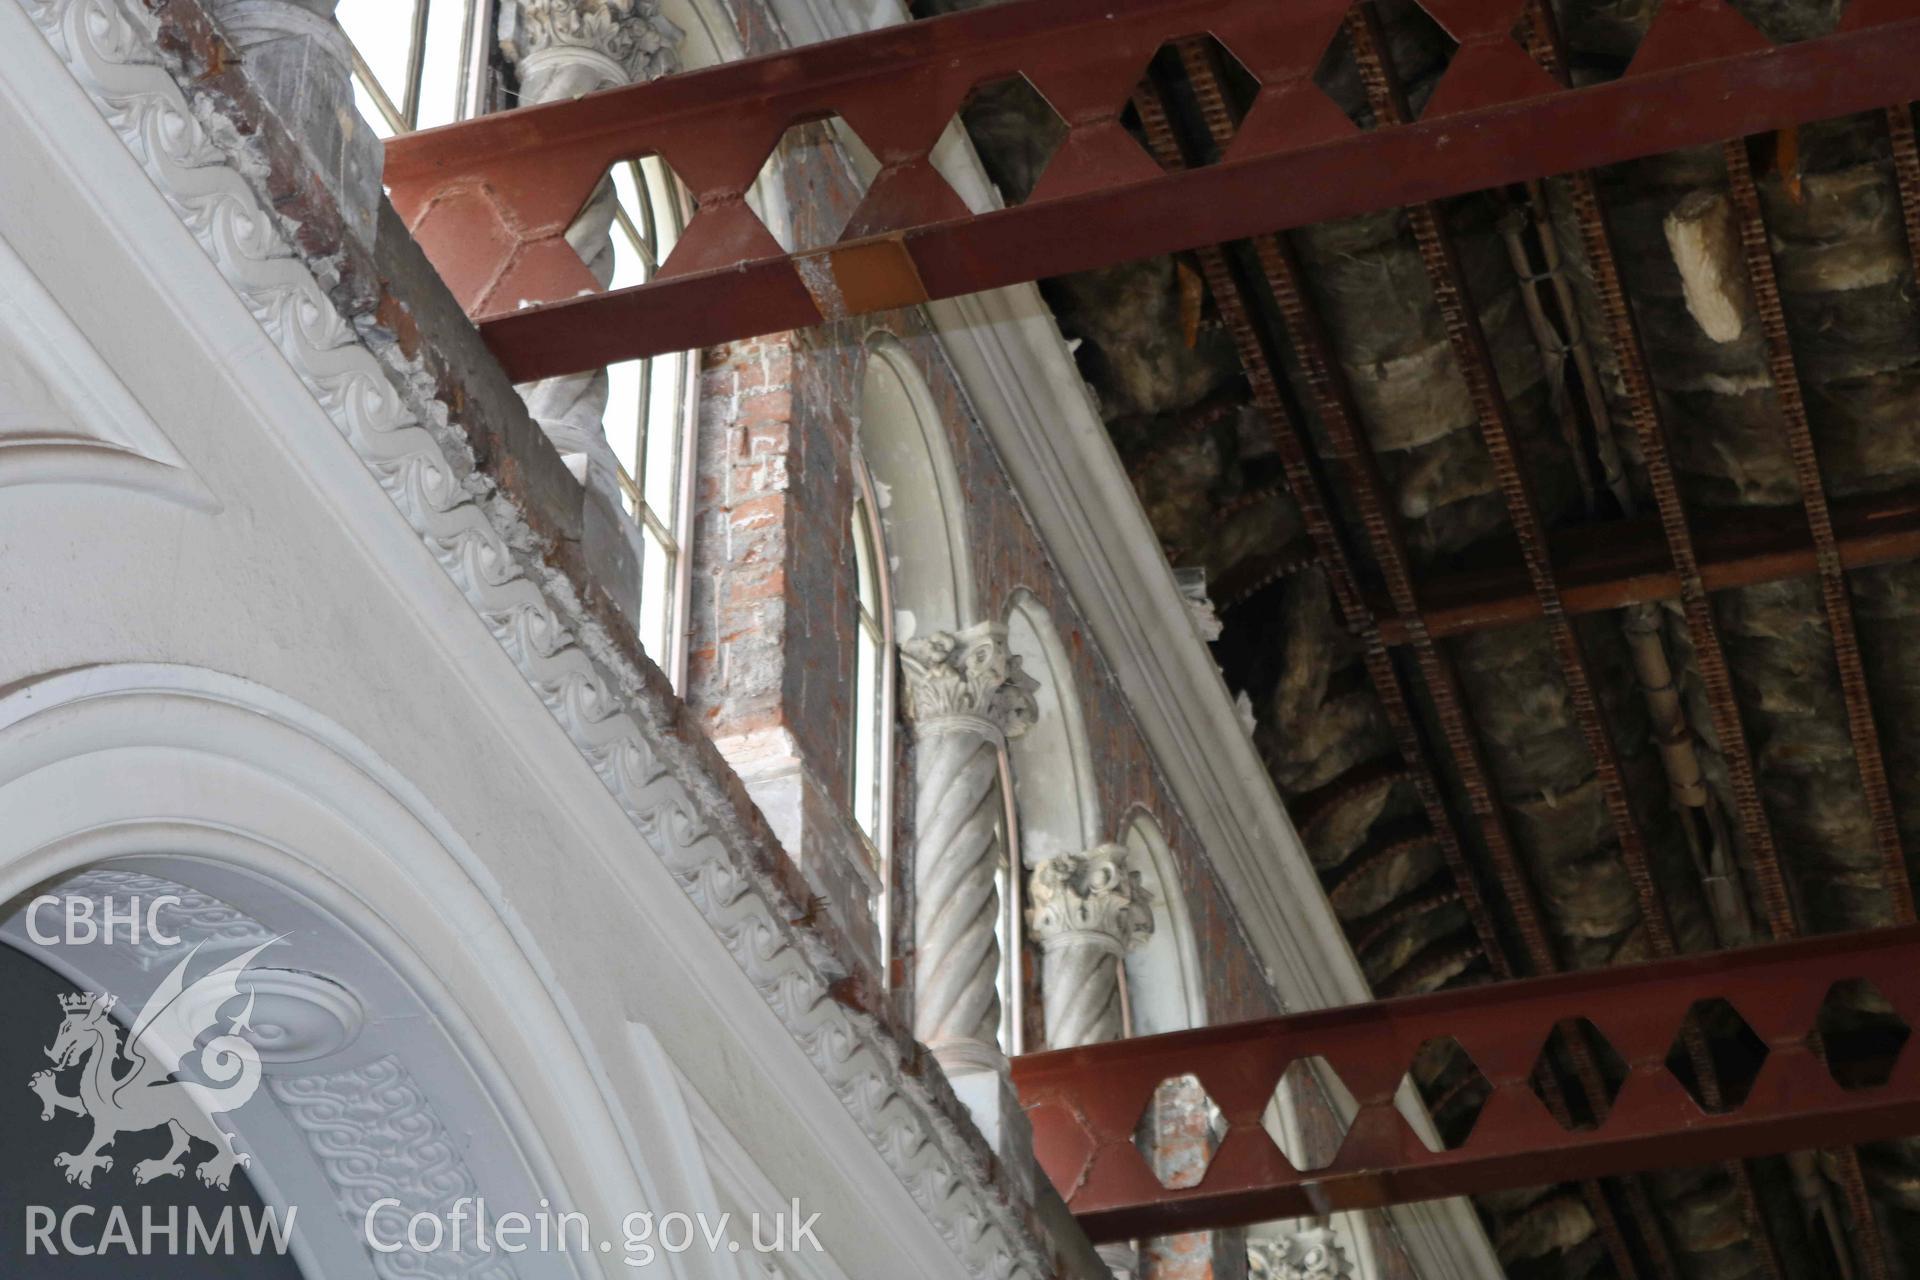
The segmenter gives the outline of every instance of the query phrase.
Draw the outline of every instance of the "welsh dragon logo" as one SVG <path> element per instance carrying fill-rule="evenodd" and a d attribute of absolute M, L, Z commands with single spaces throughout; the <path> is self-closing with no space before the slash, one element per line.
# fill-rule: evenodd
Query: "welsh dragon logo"
<path fill-rule="evenodd" d="M 216 1035 L 198 1050 L 199 1072 L 205 1081 L 172 1079 L 194 1053 L 199 1036 L 217 1027 L 220 1007 L 239 995 L 238 977 L 271 941 L 234 958 L 188 985 L 185 977 L 198 946 L 167 975 L 134 1020 L 123 1052 L 122 1030 L 111 1016 L 116 997 L 92 993 L 60 997 L 65 1017 L 47 1054 L 55 1066 L 32 1075 L 29 1085 L 41 1100 L 43 1121 L 64 1111 L 93 1120 L 92 1139 L 78 1152 L 56 1154 L 54 1161 L 69 1181 L 90 1188 L 95 1170 L 112 1170 L 113 1159 L 104 1152 L 119 1135 L 166 1127 L 171 1135 L 171 1147 L 162 1157 L 139 1161 L 134 1168 L 135 1183 L 184 1175 L 194 1139 L 212 1146 L 216 1154 L 201 1161 L 196 1174 L 208 1187 L 228 1188 L 234 1169 L 250 1162 L 212 1118 L 243 1106 L 259 1088 L 261 1065 L 258 1049 L 242 1036 L 253 1010 L 253 995 L 225 1034 Z M 78 1093 L 72 1096 L 59 1092 L 59 1073 L 79 1067 Z"/>

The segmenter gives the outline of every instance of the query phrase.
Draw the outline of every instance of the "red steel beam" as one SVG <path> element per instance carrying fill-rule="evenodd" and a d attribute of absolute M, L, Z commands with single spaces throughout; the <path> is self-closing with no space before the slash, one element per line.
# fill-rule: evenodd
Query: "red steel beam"
<path fill-rule="evenodd" d="M 1920 1052 L 1902 1052 L 1879 1087 L 1843 1088 L 1809 1040 L 1834 982 L 1869 980 L 1910 1025 L 1920 1014 L 1920 927 L 1908 926 L 1498 984 L 1017 1058 L 1012 1073 L 1034 1129 L 1036 1156 L 1095 1242 L 1190 1231 L 1869 1141 L 1920 1132 Z M 1733 1004 L 1769 1052 L 1743 1103 L 1718 1114 L 1704 1111 L 1665 1064 L 1691 1005 L 1717 996 Z M 1340 1152 L 1323 1170 L 1295 1171 L 1262 1127 L 1262 1116 L 1288 1063 L 1316 1055 L 1339 1077 L 1360 1105 Z M 1599 1127 L 1569 1131 L 1557 1123 L 1530 1085 L 1536 1062 L 1556 1024 L 1583 1016 L 1609 1041 L 1628 1069 L 1624 1084 Z M 1492 1091 L 1470 1134 L 1456 1150 L 1430 1151 L 1394 1107 L 1395 1091 L 1423 1044 L 1455 1038 L 1488 1080 Z M 1224 1135 L 1199 1184 L 1178 1190 L 1162 1186 L 1133 1142 L 1137 1124 L 1159 1082 L 1190 1074 L 1197 1077 L 1221 1113 Z"/>
<path fill-rule="evenodd" d="M 1340 0 L 1023 0 L 427 131 L 389 142 L 385 176 L 397 207 L 515 379 L 548 376 L 1063 274 L 1862 111 L 1920 98 L 1920 0 L 1853 0 L 1833 35 L 1775 47 L 1720 0 L 1666 0 L 1623 78 L 1570 90 L 1557 84 L 1510 38 L 1526 0 L 1432 0 L 1429 6 L 1461 47 L 1419 120 L 1360 132 L 1311 81 L 1348 4 Z M 1164 174 L 1118 122 L 1131 92 L 1162 43 L 1210 32 L 1262 83 L 1261 94 L 1221 164 Z M 974 87 L 1024 73 L 1070 127 L 1031 198 L 1019 207 L 971 216 L 931 164 L 930 151 Z M 786 256 L 743 199 L 786 127 L 838 115 L 863 139 L 884 166 L 837 246 Z M 614 161 L 659 153 L 692 191 L 700 209 L 655 282 L 588 297 L 595 285 L 563 240 L 565 229 Z"/>

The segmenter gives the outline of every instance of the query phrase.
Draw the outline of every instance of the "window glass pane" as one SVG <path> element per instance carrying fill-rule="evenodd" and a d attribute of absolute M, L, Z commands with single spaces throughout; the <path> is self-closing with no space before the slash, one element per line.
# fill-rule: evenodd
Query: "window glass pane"
<path fill-rule="evenodd" d="M 461 58 L 463 37 L 473 0 L 430 0 L 425 56 L 421 84 L 421 94 L 417 127 L 426 128 L 453 122 L 458 117 L 464 74 Z"/>
<path fill-rule="evenodd" d="M 644 232 L 633 212 L 632 197 L 623 190 L 623 184 L 617 181 L 614 185 L 620 208 L 626 216 L 626 222 L 616 221 L 613 233 L 614 251 L 614 270 L 609 287 L 613 289 L 625 288 L 645 283 L 651 277 L 647 264 L 650 251 L 635 236 Z M 624 170 L 615 170 L 616 178 Z"/>
<path fill-rule="evenodd" d="M 860 626 L 857 631 L 853 786 L 852 805 L 857 822 L 870 840 L 878 841 L 878 779 L 879 647 L 865 628 Z"/>
<path fill-rule="evenodd" d="M 623 163 L 614 167 L 611 176 L 621 208 L 626 216 L 627 224 L 619 237 L 623 260 L 617 263 L 613 288 L 622 288 L 644 283 L 651 277 L 653 268 L 657 263 L 652 244 L 648 240 L 649 225 L 648 220 L 649 205 L 644 194 L 636 188 L 633 165 Z"/>
<path fill-rule="evenodd" d="M 605 434 L 615 456 L 631 475 L 639 475 L 638 454 L 641 411 L 640 399 L 643 361 L 629 360 L 608 367 L 609 397 L 603 420 Z"/>
<path fill-rule="evenodd" d="M 676 522 L 681 474 L 681 456 L 685 445 L 687 356 L 676 353 L 653 358 L 645 443 L 646 454 L 643 487 L 647 501 L 671 528 Z"/>
<path fill-rule="evenodd" d="M 671 643 L 675 582 L 674 564 L 666 549 L 651 531 L 643 529 L 643 558 L 640 600 L 640 638 L 643 648 L 653 660 L 665 670 L 670 670 L 672 663 Z"/>
<path fill-rule="evenodd" d="M 677 244 L 685 220 L 684 209 L 685 199 L 683 191 L 658 157 L 648 157 L 637 164 L 653 211 L 656 261 L 662 264 Z"/>
<path fill-rule="evenodd" d="M 339 22 L 389 96 L 399 102 L 406 80 L 408 44 L 415 5 L 407 0 L 339 0 L 336 14 Z M 379 112 L 363 108 L 363 113 L 371 122 L 379 118 Z M 443 5 L 457 0 L 442 0 Z"/>
<path fill-rule="evenodd" d="M 870 518 L 863 498 L 856 493 L 853 521 L 853 538 L 855 550 L 858 602 L 862 612 L 870 617 L 877 615 L 879 608 L 873 565 L 874 550 L 870 540 Z"/>
<path fill-rule="evenodd" d="M 352 84 L 357 111 L 376 136 L 384 140 L 394 136 L 394 128 L 357 75 L 353 79 Z"/>

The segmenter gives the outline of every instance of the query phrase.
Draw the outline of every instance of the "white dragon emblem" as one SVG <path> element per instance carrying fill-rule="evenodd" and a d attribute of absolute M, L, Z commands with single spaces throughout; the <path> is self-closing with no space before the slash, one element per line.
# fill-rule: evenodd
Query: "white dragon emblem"
<path fill-rule="evenodd" d="M 220 1006 L 239 994 L 239 975 L 274 939 L 240 955 L 187 986 L 185 974 L 199 947 L 182 960 L 159 985 L 130 1028 L 125 1073 L 115 1074 L 122 1057 L 122 1031 L 111 1015 L 116 997 L 91 993 L 60 997 L 65 1018 L 47 1055 L 56 1066 L 33 1074 L 29 1085 L 41 1100 L 43 1121 L 62 1111 L 93 1119 L 92 1139 L 78 1152 L 57 1154 L 53 1159 L 69 1181 L 90 1188 L 95 1170 L 111 1170 L 114 1161 L 103 1152 L 121 1134 L 168 1127 L 172 1145 L 163 1157 L 141 1161 L 133 1168 L 136 1184 L 182 1174 L 194 1138 L 212 1146 L 216 1153 L 199 1164 L 197 1175 L 209 1187 L 228 1188 L 234 1168 L 247 1165 L 251 1158 L 234 1150 L 233 1139 L 212 1120 L 215 1113 L 228 1113 L 245 1104 L 257 1090 L 262 1070 L 258 1050 L 242 1036 L 253 1010 L 253 996 L 225 1034 L 214 1036 L 199 1051 L 200 1073 L 208 1082 L 169 1079 L 192 1053 L 199 1035 L 217 1025 Z M 58 1073 L 79 1066 L 78 1094 L 71 1096 L 59 1092 Z"/>

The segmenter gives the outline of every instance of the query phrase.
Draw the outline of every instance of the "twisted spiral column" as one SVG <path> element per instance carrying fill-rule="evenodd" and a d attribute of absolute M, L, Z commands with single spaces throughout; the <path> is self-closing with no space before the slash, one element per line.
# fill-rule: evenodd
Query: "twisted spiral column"
<path fill-rule="evenodd" d="M 1084 852 L 1058 856 L 1034 867 L 1029 880 L 1028 921 L 1030 935 L 1042 949 L 1043 1010 L 1048 1048 L 1061 1049 L 1111 1041 L 1123 1035 L 1120 959 L 1147 942 L 1153 932 L 1152 898 L 1122 845 L 1106 843 Z M 1133 1280 L 1139 1269 L 1138 1250 L 1127 1241 L 1100 1245 L 1098 1252 L 1116 1280 Z"/>
<path fill-rule="evenodd" d="M 1003 1060 L 996 1043 L 1000 1018 L 997 872 L 1005 859 L 1004 800 L 1000 786 L 999 753 L 1006 740 L 1030 728 L 1038 711 L 1031 694 L 1034 684 L 1007 649 L 1005 627 L 988 622 L 956 633 L 937 633 L 906 642 L 901 649 L 908 717 L 916 740 L 915 793 L 914 1032 L 944 1064 L 965 1069 L 996 1068 Z"/>
<path fill-rule="evenodd" d="M 1048 1048 L 1061 1049 L 1111 1041 L 1123 1035 L 1120 959 L 1145 943 L 1153 934 L 1152 900 L 1137 871 L 1130 868 L 1128 851 L 1118 844 L 1104 844 L 1082 853 L 1062 855 L 1036 866 L 1030 878 L 1028 919 L 1031 934 L 1043 951 L 1043 1002 Z"/>
<path fill-rule="evenodd" d="M 597 90 L 649 80 L 678 70 L 677 48 L 683 33 L 659 13 L 659 0 L 507 0 L 501 9 L 499 33 L 502 50 L 519 74 L 522 106 L 569 100 Z M 602 426 L 610 389 L 605 370 L 535 381 L 518 387 L 529 411 L 582 482 L 617 499 L 614 456 Z M 609 285 L 614 271 L 613 227 L 617 198 L 611 181 L 603 179 L 566 236 L 601 287 Z"/>

